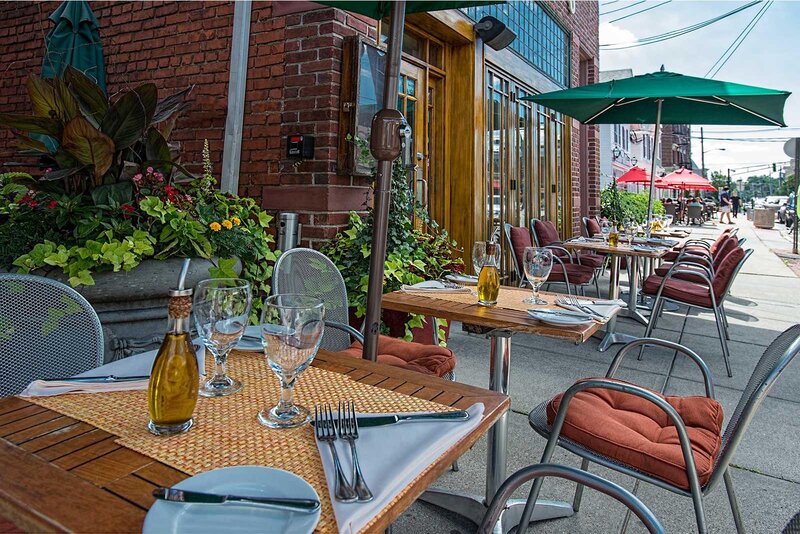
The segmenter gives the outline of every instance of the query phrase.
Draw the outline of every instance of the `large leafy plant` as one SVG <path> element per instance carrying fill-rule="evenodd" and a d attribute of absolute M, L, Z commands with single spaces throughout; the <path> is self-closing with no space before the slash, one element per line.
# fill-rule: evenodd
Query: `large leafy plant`
<path fill-rule="evenodd" d="M 48 189 L 71 193 L 85 193 L 92 190 L 96 200 L 103 200 L 110 196 L 125 201 L 130 194 L 129 179 L 143 168 L 156 167 L 169 174 L 178 171 L 190 176 L 171 156 L 175 149 L 168 140 L 178 114 L 186 106 L 185 99 L 191 91 L 191 87 L 161 99 L 154 83 L 146 83 L 122 92 L 113 99 L 108 98 L 96 83 L 78 70 L 67 66 L 63 78 L 45 79 L 31 74 L 25 82 L 32 114 L 0 114 L 0 123 L 17 131 L 15 135 L 24 154 L 41 157 L 40 165 L 47 170 L 39 180 L 48 183 Z"/>
<path fill-rule="evenodd" d="M 463 271 L 463 263 L 457 250 L 455 242 L 450 240 L 447 232 L 431 219 L 423 207 L 414 203 L 405 172 L 399 163 L 394 163 L 392 175 L 392 190 L 387 239 L 387 255 L 384 267 L 384 293 L 399 290 L 403 284 L 414 284 L 425 280 L 439 279 L 450 273 Z M 346 284 L 350 306 L 355 308 L 356 317 L 363 317 L 366 312 L 366 296 L 369 279 L 369 262 L 374 224 L 371 206 L 363 220 L 356 212 L 351 212 L 348 228 L 339 233 L 320 250 L 333 261 L 341 272 Z M 410 314 L 405 326 L 405 338 L 409 340 L 413 337 L 412 329 L 423 326 L 426 319 L 422 315 Z M 444 343 L 446 322 L 441 320 L 438 335 L 440 343 Z"/>
<path fill-rule="evenodd" d="M 601 215 L 610 221 L 621 224 L 627 221 L 632 221 L 638 224 L 644 223 L 647 218 L 647 211 L 649 199 L 649 193 L 646 191 L 638 193 L 627 192 L 618 188 L 615 182 L 613 182 L 601 192 Z M 653 214 L 662 215 L 666 212 L 661 202 L 653 202 Z"/>
<path fill-rule="evenodd" d="M 274 241 L 268 230 L 272 218 L 252 200 L 220 192 L 211 173 L 210 156 L 207 143 L 204 149 L 204 175 L 186 184 L 173 183 L 158 169 L 150 167 L 131 178 L 131 202 L 119 203 L 110 197 L 105 203 L 94 203 L 88 195 L 16 189 L 0 200 L 0 214 L 6 213 L 7 221 L 0 226 L 0 268 L 29 272 L 38 269 L 60 269 L 72 286 L 93 285 L 95 273 L 129 271 L 147 259 L 166 259 L 172 257 L 201 257 L 215 262 L 209 274 L 214 277 L 235 277 L 237 260 L 242 264 L 241 277 L 250 280 L 254 295 L 253 319 L 257 320 L 263 298 L 269 294 L 269 281 L 276 256 L 269 245 Z"/>

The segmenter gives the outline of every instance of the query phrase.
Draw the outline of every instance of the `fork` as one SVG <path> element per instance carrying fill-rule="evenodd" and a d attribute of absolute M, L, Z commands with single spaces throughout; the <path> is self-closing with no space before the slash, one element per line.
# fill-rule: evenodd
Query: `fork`
<path fill-rule="evenodd" d="M 583 304 L 581 300 L 573 296 L 566 296 L 562 297 L 558 297 L 556 300 L 556 304 L 560 304 L 577 308 L 585 313 L 589 314 L 594 320 L 605 320 L 605 317 Z"/>
<path fill-rule="evenodd" d="M 334 443 L 337 438 L 337 433 L 330 405 L 326 403 L 324 406 L 315 406 L 315 422 L 314 426 L 317 439 L 321 442 L 327 442 L 331 450 L 336 472 L 335 479 L 334 496 L 337 501 L 344 502 L 354 502 L 358 497 L 343 472 L 336 448 Z"/>
<path fill-rule="evenodd" d="M 366 502 L 370 501 L 374 498 L 363 477 L 358 459 L 356 447 L 356 441 L 359 436 L 355 405 L 353 401 L 346 402 L 340 401 L 339 404 L 338 419 L 339 437 L 349 442 L 352 454 L 353 470 L 353 486 L 358 498 L 358 502 Z"/>

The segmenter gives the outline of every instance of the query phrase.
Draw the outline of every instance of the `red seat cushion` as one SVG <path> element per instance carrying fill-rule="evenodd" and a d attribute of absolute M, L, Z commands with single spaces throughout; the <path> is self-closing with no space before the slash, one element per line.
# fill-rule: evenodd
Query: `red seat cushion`
<path fill-rule="evenodd" d="M 606 257 L 596 254 L 582 253 L 580 256 L 580 261 L 581 265 L 589 266 L 593 268 L 601 267 Z"/>
<path fill-rule="evenodd" d="M 520 271 L 519 275 L 524 277 L 524 270 L 523 257 L 525 248 L 533 246 L 529 229 L 522 227 L 511 227 L 509 234 L 513 252 L 516 258 Z"/>
<path fill-rule="evenodd" d="M 715 298 L 719 301 L 723 294 L 727 289 L 732 281 L 734 273 L 740 262 L 744 260 L 745 256 L 745 252 L 742 248 L 737 246 L 734 250 L 730 251 L 722 260 L 716 268 L 713 282 L 713 286 Z"/>
<path fill-rule="evenodd" d="M 377 362 L 416 371 L 425 374 L 441 377 L 454 370 L 456 363 L 456 357 L 450 349 L 436 345 L 429 345 L 407 341 L 382 335 L 378 339 Z M 361 359 L 363 346 L 356 340 L 350 347 L 340 353 Z"/>
<path fill-rule="evenodd" d="M 580 285 L 589 283 L 594 275 L 594 268 L 587 265 L 569 264 L 564 264 L 570 284 L 576 284 Z M 555 262 L 554 261 L 551 273 L 548 278 L 548 282 L 565 282 L 564 271 L 559 263 Z"/>
<path fill-rule="evenodd" d="M 601 233 L 601 228 L 599 223 L 595 219 L 591 218 L 587 220 L 587 231 L 588 237 L 593 237 L 593 236 Z"/>
<path fill-rule="evenodd" d="M 663 296 L 669 298 L 692 305 L 700 306 L 708 308 L 712 307 L 711 297 L 707 286 L 684 280 L 673 278 L 668 280 L 662 293 Z M 657 274 L 653 274 L 646 278 L 643 285 L 643 292 L 648 295 L 656 295 L 663 278 Z"/>
<path fill-rule="evenodd" d="M 557 229 L 554 224 L 549 221 L 536 220 L 534 224 L 534 232 L 535 232 L 540 246 L 542 247 L 561 242 Z"/>
<path fill-rule="evenodd" d="M 632 394 L 597 388 L 578 392 L 570 403 L 562 430 L 562 435 L 598 453 L 684 489 L 689 489 L 686 467 L 676 428 L 664 411 L 653 403 Z M 702 396 L 674 397 L 660 395 L 677 411 L 686 426 L 701 486 L 708 482 L 721 446 L 722 407 L 717 401 Z M 552 425 L 563 395 L 559 394 L 547 404 L 548 423 Z"/>

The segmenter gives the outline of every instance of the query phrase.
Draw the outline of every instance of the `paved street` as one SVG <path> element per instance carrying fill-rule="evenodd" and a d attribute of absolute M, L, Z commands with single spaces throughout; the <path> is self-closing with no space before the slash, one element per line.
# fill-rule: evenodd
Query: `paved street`
<path fill-rule="evenodd" d="M 757 230 L 740 216 L 738 236 L 748 239 L 744 246 L 755 251 L 737 279 L 726 305 L 730 326 L 733 378 L 727 378 L 712 314 L 682 310 L 664 315 L 654 336 L 685 344 L 702 355 L 713 372 L 717 396 L 728 417 L 735 407 L 757 361 L 768 344 L 800 317 L 800 279 L 769 249 L 789 246 L 776 230 Z M 783 375 L 757 414 L 736 454 L 732 472 L 748 533 L 779 533 L 790 517 L 800 510 L 800 448 L 796 445 L 800 430 L 800 362 L 795 361 Z M 598 340 L 593 339 L 581 346 L 527 335 L 513 337 L 509 450 L 509 473 L 539 461 L 546 441 L 528 427 L 527 414 L 535 406 L 570 386 L 578 378 L 604 375 L 616 349 L 603 353 L 597 352 Z M 611 532 L 618 529 L 625 511 L 617 502 L 587 489 L 580 512 L 573 517 L 537 524 L 533 532 Z M 463 333 L 459 325 L 454 325 L 450 345 L 458 356 L 458 381 L 487 386 L 489 342 L 480 336 Z M 697 532 L 690 500 L 645 484 L 638 494 L 671 533 Z M 395 533 L 473 532 L 474 525 L 426 504 L 416 503 L 395 525 Z M 485 439 L 460 460 L 461 472 L 444 474 L 438 485 L 469 493 L 481 493 L 484 487 Z M 643 361 L 629 360 L 619 377 L 656 389 L 664 379 L 670 355 L 651 350 Z M 727 533 L 735 530 L 724 487 L 720 485 L 706 498 L 706 511 L 710 532 Z M 678 394 L 703 393 L 699 375 L 687 361 L 678 366 L 667 393 Z M 546 482 L 542 493 L 545 498 L 570 499 L 575 485 L 553 480 Z M 634 480 L 595 466 L 592 470 L 631 489 Z M 642 336 L 645 327 L 624 318 L 619 321 L 621 331 Z M 721 229 L 708 223 L 701 229 L 696 228 L 692 237 L 715 237 Z M 574 456 L 559 450 L 553 461 L 578 466 L 580 461 Z M 634 518 L 631 533 L 644 530 Z"/>

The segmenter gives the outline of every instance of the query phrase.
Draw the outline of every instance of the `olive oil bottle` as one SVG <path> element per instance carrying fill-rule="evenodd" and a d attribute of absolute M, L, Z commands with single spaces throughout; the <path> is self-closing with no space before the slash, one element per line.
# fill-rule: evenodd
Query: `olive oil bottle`
<path fill-rule="evenodd" d="M 479 304 L 485 306 L 491 306 L 496 304 L 499 293 L 500 282 L 497 259 L 498 259 L 499 246 L 494 240 L 486 243 L 486 258 L 483 266 L 480 271 L 477 286 Z"/>
<path fill-rule="evenodd" d="M 155 435 L 171 435 L 186 432 L 193 424 L 192 416 L 198 398 L 199 378 L 198 364 L 189 333 L 192 302 L 192 289 L 182 289 L 187 265 L 182 273 L 178 289 L 170 291 L 168 329 L 153 364 L 148 389 L 148 400 L 150 419 L 148 428 Z"/>

